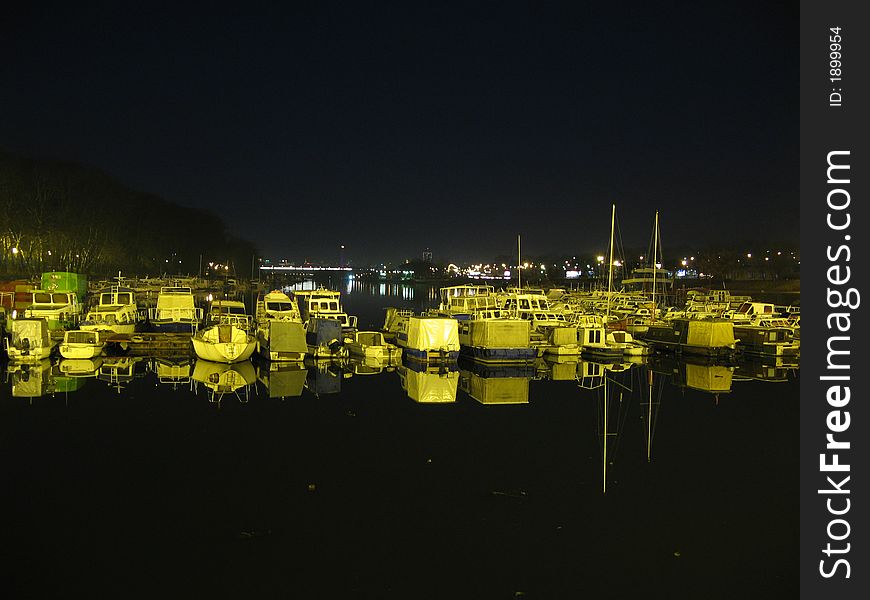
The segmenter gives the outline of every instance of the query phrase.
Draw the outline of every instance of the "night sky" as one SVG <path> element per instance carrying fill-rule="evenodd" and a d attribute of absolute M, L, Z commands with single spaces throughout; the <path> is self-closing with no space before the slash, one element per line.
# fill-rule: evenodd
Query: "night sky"
<path fill-rule="evenodd" d="M 0 149 L 32 156 L 75 161 L 100 168 L 132 188 L 220 213 L 238 235 L 253 240 L 267 257 L 337 261 L 339 243 L 355 264 L 416 257 L 429 245 L 438 260 L 487 259 L 515 252 L 518 232 L 528 255 L 604 249 L 609 236 L 610 204 L 616 202 L 625 246 L 648 246 L 655 209 L 660 209 L 665 246 L 798 243 L 798 8 L 764 7 L 755 2 L 606 4 L 592 8 L 581 4 L 421 3 L 291 3 L 279 9 L 255 10 L 251 2 L 181 8 L 175 3 L 22 4 L 0 20 Z"/>

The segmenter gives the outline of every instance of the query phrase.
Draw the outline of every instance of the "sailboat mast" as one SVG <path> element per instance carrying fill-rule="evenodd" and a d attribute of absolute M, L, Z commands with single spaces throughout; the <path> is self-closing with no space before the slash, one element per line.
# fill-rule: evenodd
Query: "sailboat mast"
<path fill-rule="evenodd" d="M 517 239 L 518 249 L 518 261 L 517 265 L 518 281 L 518 289 L 521 288 L 521 237 L 518 233 Z"/>
<path fill-rule="evenodd" d="M 614 203 L 612 206 L 612 216 L 610 236 L 609 261 L 608 280 L 608 290 L 606 316 L 609 318 L 610 314 L 610 306 L 612 291 L 613 265 L 614 227 L 615 229 L 615 214 L 616 208 Z"/>
<path fill-rule="evenodd" d="M 653 304 L 652 319 L 655 320 L 656 314 L 655 289 L 657 270 L 658 269 L 657 264 L 658 240 L 659 226 L 658 224 L 659 214 L 656 210 L 655 216 L 654 235 L 653 258 L 652 263 L 653 269 L 652 292 L 652 302 Z"/>
<path fill-rule="evenodd" d="M 605 370 L 604 377 L 604 397 L 603 401 L 604 407 L 604 424 L 603 447 L 603 486 L 602 490 L 605 495 L 606 493 L 607 469 L 607 449 L 608 427 L 608 409 L 607 386 L 607 374 Z"/>

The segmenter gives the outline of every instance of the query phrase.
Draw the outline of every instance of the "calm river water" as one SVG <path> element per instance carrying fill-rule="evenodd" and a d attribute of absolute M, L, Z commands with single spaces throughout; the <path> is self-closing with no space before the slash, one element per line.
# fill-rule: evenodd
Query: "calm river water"
<path fill-rule="evenodd" d="M 4 588 L 24 597 L 161 597 L 414 598 L 734 598 L 796 597 L 798 572 L 798 369 L 753 363 L 720 368 L 661 359 L 609 369 L 592 363 L 547 363 L 515 369 L 484 369 L 461 362 L 457 371 L 421 373 L 403 366 L 381 370 L 357 363 L 313 364 L 280 372 L 255 364 L 235 368 L 237 389 L 222 396 L 207 385 L 219 375 L 200 364 L 142 358 L 114 377 L 69 377 L 58 364 L 37 366 L 25 374 L 6 367 L 0 388 L 0 433 Z M 349 282 L 343 290 L 347 312 L 360 315 L 360 326 L 380 326 L 385 305 L 422 309 L 435 299 L 430 289 Z"/>

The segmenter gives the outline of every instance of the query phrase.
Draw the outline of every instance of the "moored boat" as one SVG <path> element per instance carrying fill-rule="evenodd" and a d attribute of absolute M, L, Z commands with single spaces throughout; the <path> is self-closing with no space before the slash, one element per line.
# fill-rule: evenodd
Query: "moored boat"
<path fill-rule="evenodd" d="M 98 294 L 98 304 L 89 310 L 81 324 L 80 329 L 92 331 L 103 331 L 121 334 L 132 334 L 138 331 L 142 323 L 142 316 L 137 306 L 134 289 L 127 287 L 113 286 L 101 290 Z"/>
<path fill-rule="evenodd" d="M 398 320 L 397 345 L 403 348 L 404 356 L 408 358 L 424 361 L 456 361 L 459 355 L 460 347 L 458 329 L 458 322 L 454 319 L 446 317 L 418 316 L 410 316 Z"/>
<path fill-rule="evenodd" d="M 683 318 L 673 320 L 669 326 L 651 326 L 645 338 L 646 342 L 655 348 L 667 351 L 707 356 L 731 357 L 734 353 L 736 345 L 733 322 L 725 319 L 687 319 Z"/>
<path fill-rule="evenodd" d="M 466 355 L 478 361 L 495 363 L 520 361 L 521 362 L 533 361 L 537 356 L 537 349 L 531 346 L 530 331 L 530 322 L 522 319 L 502 318 L 480 318 L 473 316 L 468 320 L 458 322 L 458 337 L 462 354 Z"/>
<path fill-rule="evenodd" d="M 90 359 L 101 355 L 105 346 L 105 342 L 98 331 L 80 330 L 74 330 L 72 331 L 66 331 L 62 342 L 59 346 L 59 350 L 62 356 L 66 359 Z"/>
<path fill-rule="evenodd" d="M 338 358 L 346 356 L 348 351 L 344 346 L 345 336 L 340 322 L 332 318 L 313 317 L 307 322 L 305 338 L 307 345 L 307 354 L 316 358 Z"/>
<path fill-rule="evenodd" d="M 202 319 L 202 309 L 195 306 L 194 294 L 189 286 L 163 286 L 160 290 L 157 300 L 157 307 L 148 310 L 150 326 L 156 331 L 161 332 L 188 333 L 192 335 L 196 332 Z"/>
<path fill-rule="evenodd" d="M 372 331 L 361 331 L 352 333 L 352 341 L 345 344 L 350 354 L 380 360 L 389 360 L 400 357 L 401 353 L 401 349 L 395 345 L 385 341 L 383 333 Z"/>
<path fill-rule="evenodd" d="M 357 330 L 357 317 L 347 315 L 342 307 L 340 298 L 341 292 L 320 288 L 316 290 L 300 290 L 294 292 L 294 296 L 299 302 L 299 309 L 303 323 L 308 324 L 311 320 L 316 318 L 337 320 L 340 324 L 345 338 L 350 339 L 351 334 Z"/>
<path fill-rule="evenodd" d="M 770 357 L 777 357 L 796 356 L 799 352 L 799 343 L 794 343 L 791 329 L 784 327 L 769 325 L 740 325 L 734 327 L 734 335 L 737 340 L 737 348 L 743 351 L 747 356 Z"/>
<path fill-rule="evenodd" d="M 258 299 L 256 316 L 257 324 L 256 337 L 258 354 L 272 361 L 303 361 L 307 352 L 306 333 L 297 303 L 295 299 L 278 290 L 274 290 Z"/>
<path fill-rule="evenodd" d="M 195 354 L 200 358 L 211 362 L 232 364 L 246 361 L 253 353 L 256 347 L 256 339 L 249 328 L 244 328 L 232 323 L 220 323 L 201 330 L 192 337 L 192 342 Z"/>
<path fill-rule="evenodd" d="M 32 318 L 12 320 L 11 325 L 11 336 L 5 340 L 7 354 L 10 361 L 15 362 L 35 362 L 49 357 L 53 348 L 57 345 L 57 341 L 52 339 L 50 335 L 48 322 L 44 319 Z"/>

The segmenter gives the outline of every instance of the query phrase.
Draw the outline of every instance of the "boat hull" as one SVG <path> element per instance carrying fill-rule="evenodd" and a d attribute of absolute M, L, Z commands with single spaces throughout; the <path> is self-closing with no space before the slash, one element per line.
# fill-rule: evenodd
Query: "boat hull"
<path fill-rule="evenodd" d="M 30 363 L 34 362 L 38 362 L 49 357 L 54 346 L 48 347 L 40 347 L 35 349 L 31 349 L 27 351 L 23 351 L 13 346 L 7 346 L 7 354 L 10 362 Z"/>
<path fill-rule="evenodd" d="M 557 345 L 553 346 L 548 346 L 543 349 L 545 354 L 560 356 L 578 356 L 580 353 L 580 347 L 576 345 Z"/>
<path fill-rule="evenodd" d="M 460 353 L 481 362 L 488 363 L 501 363 L 524 362 L 534 361 L 537 357 L 537 349 L 528 347 L 524 348 L 493 348 L 469 346 L 462 346 Z"/>
<path fill-rule="evenodd" d="M 59 349 L 61 356 L 66 359 L 88 359 L 95 358 L 103 353 L 104 344 L 60 344 Z"/>
<path fill-rule="evenodd" d="M 350 355 L 357 356 L 379 360 L 388 360 L 400 357 L 402 349 L 392 345 L 388 346 L 384 345 L 371 345 L 361 344 L 352 342 L 345 345 Z"/>
<path fill-rule="evenodd" d="M 253 353 L 256 347 L 256 340 L 249 335 L 249 339 L 243 343 L 234 342 L 218 343 L 210 343 L 197 338 L 192 339 L 195 354 L 201 359 L 217 363 L 230 364 L 238 363 L 248 360 Z"/>

